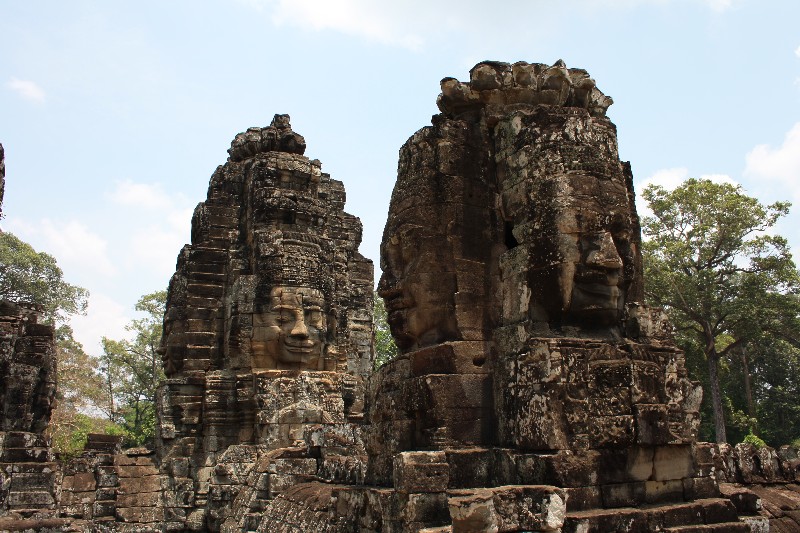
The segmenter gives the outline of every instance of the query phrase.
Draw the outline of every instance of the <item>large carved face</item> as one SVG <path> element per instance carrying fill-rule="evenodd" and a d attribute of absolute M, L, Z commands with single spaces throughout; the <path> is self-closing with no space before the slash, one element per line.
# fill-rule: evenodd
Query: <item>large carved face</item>
<path fill-rule="evenodd" d="M 593 194 L 589 197 L 577 194 L 573 188 L 561 189 L 571 196 L 563 198 L 556 197 L 556 204 L 562 206 L 556 217 L 557 251 L 560 261 L 557 274 L 563 316 L 596 325 L 610 325 L 616 323 L 621 317 L 634 260 L 634 253 L 631 243 L 631 218 L 629 213 L 621 211 L 613 212 L 609 206 L 624 210 L 628 204 L 623 190 L 610 181 L 584 176 L 580 180 L 592 184 Z"/>
<path fill-rule="evenodd" d="M 393 337 L 401 350 L 408 351 L 454 339 L 457 335 L 453 298 L 456 285 L 451 256 L 446 235 L 438 235 L 423 227 L 412 223 L 401 223 L 393 227 L 387 227 L 381 251 L 383 273 L 378 285 L 378 294 L 385 300 L 389 324 Z M 404 215 L 404 219 L 413 218 L 413 214 Z"/>
<path fill-rule="evenodd" d="M 271 290 L 269 300 L 253 315 L 253 335 L 251 344 L 253 361 L 253 366 L 257 368 L 267 368 L 313 370 L 322 369 L 326 331 L 325 302 L 323 294 L 319 290 L 310 288 L 277 286 Z"/>

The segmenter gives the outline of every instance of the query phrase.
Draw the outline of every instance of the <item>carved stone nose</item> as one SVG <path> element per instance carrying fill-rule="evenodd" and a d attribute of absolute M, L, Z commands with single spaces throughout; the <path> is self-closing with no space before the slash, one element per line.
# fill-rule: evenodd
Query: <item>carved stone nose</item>
<path fill-rule="evenodd" d="M 299 312 L 294 325 L 290 333 L 291 336 L 304 337 L 308 337 L 308 332 L 302 312 Z"/>
<path fill-rule="evenodd" d="M 611 270 L 622 268 L 622 260 L 617 250 L 610 232 L 605 232 L 599 237 L 600 245 L 598 250 L 593 250 L 589 253 L 586 261 L 589 266 Z"/>

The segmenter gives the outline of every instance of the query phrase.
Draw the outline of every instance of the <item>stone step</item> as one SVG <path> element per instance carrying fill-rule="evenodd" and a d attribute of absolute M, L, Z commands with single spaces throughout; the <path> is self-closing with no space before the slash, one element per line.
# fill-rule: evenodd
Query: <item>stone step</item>
<path fill-rule="evenodd" d="M 189 260 L 198 263 L 226 263 L 228 258 L 228 253 L 227 249 L 214 247 L 202 246 L 197 245 L 192 247 L 189 253 Z"/>
<path fill-rule="evenodd" d="M 221 282 L 219 283 L 202 283 L 189 281 L 187 290 L 190 294 L 198 296 L 217 298 L 222 297 L 224 288 Z"/>
<path fill-rule="evenodd" d="M 664 530 L 665 533 L 751 533 L 751 529 L 748 524 L 741 522 L 725 522 L 727 523 L 707 524 L 701 525 L 681 526 L 670 528 Z"/>
<path fill-rule="evenodd" d="M 190 282 L 202 282 L 223 283 L 227 280 L 227 275 L 223 272 L 205 272 L 191 271 L 187 276 Z"/>
<path fill-rule="evenodd" d="M 722 498 L 712 498 L 683 503 L 643 506 L 638 508 L 627 507 L 623 508 L 596 509 L 566 513 L 563 533 L 624 531 L 637 532 L 660 531 L 664 530 L 673 531 L 669 528 L 686 528 L 690 526 L 716 526 L 722 524 L 741 524 L 745 529 L 700 529 L 696 531 L 749 531 L 748 526 L 739 521 L 735 507 L 729 500 Z M 677 529 L 683 533 L 689 533 L 692 529 Z"/>
<path fill-rule="evenodd" d="M 190 273 L 224 274 L 226 270 L 227 261 L 215 262 L 192 260 L 191 263 L 192 268 L 188 269 Z"/>
<path fill-rule="evenodd" d="M 52 462 L 53 458 L 51 449 L 47 447 L 40 447 L 19 448 L 12 448 L 8 447 L 2 450 L 0 457 L 0 464 L 5 463 L 45 463 Z"/>
<path fill-rule="evenodd" d="M 187 299 L 187 306 L 192 307 L 211 307 L 220 305 L 219 298 L 213 298 L 198 296 L 190 295 Z"/>
<path fill-rule="evenodd" d="M 232 218 L 238 218 L 239 209 L 237 207 L 226 204 L 215 204 L 213 201 L 209 202 L 207 200 L 205 206 L 208 216 L 216 216 Z"/>

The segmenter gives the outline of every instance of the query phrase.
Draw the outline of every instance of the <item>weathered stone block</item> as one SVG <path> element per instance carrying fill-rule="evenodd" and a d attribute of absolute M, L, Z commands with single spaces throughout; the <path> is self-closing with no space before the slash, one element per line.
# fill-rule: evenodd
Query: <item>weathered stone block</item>
<path fill-rule="evenodd" d="M 656 447 L 653 462 L 654 460 L 653 480 L 661 481 L 672 480 L 694 477 L 695 470 L 691 447 L 687 445 L 682 445 L 678 446 L 662 446 Z"/>
<path fill-rule="evenodd" d="M 703 476 L 705 477 L 683 478 L 684 490 L 684 499 L 688 501 L 699 499 L 716 498 L 720 496 L 720 491 L 715 477 L 711 476 Z"/>
<path fill-rule="evenodd" d="M 578 487 L 564 488 L 566 496 L 567 512 L 580 511 L 599 508 L 603 507 L 602 493 L 599 486 L 591 486 L 589 487 Z"/>
<path fill-rule="evenodd" d="M 408 494 L 407 498 L 402 508 L 402 514 L 403 520 L 407 523 L 418 522 L 428 524 L 444 524 L 448 523 L 450 518 L 447 494 L 443 493 L 424 493 Z"/>
<path fill-rule="evenodd" d="M 161 488 L 160 476 L 154 476 L 156 475 L 139 478 L 120 478 L 119 480 L 118 495 L 129 494 L 135 494 L 147 492 L 158 492 Z"/>
<path fill-rule="evenodd" d="M 76 473 L 73 477 L 72 485 L 75 492 L 83 492 L 94 491 L 96 487 L 96 483 L 94 474 L 90 472 L 84 473 Z"/>
<path fill-rule="evenodd" d="M 118 519 L 124 522 L 143 524 L 150 524 L 158 522 L 163 519 L 164 514 L 162 508 L 150 507 L 135 507 L 119 508 L 116 509 L 116 515 Z"/>
<path fill-rule="evenodd" d="M 718 486 L 722 496 L 730 500 L 734 505 L 737 511 L 742 514 L 756 514 L 762 509 L 761 499 L 759 496 L 745 487 L 735 485 L 726 483 L 722 483 Z"/>
<path fill-rule="evenodd" d="M 139 478 L 158 474 L 158 470 L 153 466 L 118 466 L 117 469 L 118 476 L 121 478 Z"/>
<path fill-rule="evenodd" d="M 34 491 L 39 490 L 54 491 L 55 473 L 14 473 L 11 478 L 11 482 L 10 491 Z"/>
<path fill-rule="evenodd" d="M 403 452 L 396 455 L 394 461 L 393 473 L 394 485 L 397 490 L 403 493 L 419 493 L 442 492 L 447 489 L 449 482 L 449 466 L 444 452 Z"/>
<path fill-rule="evenodd" d="M 28 491 L 24 492 L 9 492 L 7 501 L 10 508 L 50 508 L 54 507 L 55 503 L 54 497 L 52 493 L 48 491 Z"/>
<path fill-rule="evenodd" d="M 489 486 L 496 477 L 494 466 L 493 451 L 483 448 L 472 448 L 470 449 L 452 449 L 445 452 L 447 462 L 449 467 L 448 472 L 448 487 L 453 489 Z"/>
<path fill-rule="evenodd" d="M 646 493 L 646 482 L 633 482 L 626 483 L 603 485 L 601 491 L 604 507 L 612 508 L 615 507 L 634 507 L 645 501 Z"/>
<path fill-rule="evenodd" d="M 281 474 L 289 474 L 313 476 L 317 471 L 317 460 L 312 458 L 297 458 L 293 459 L 277 459 L 271 462 L 268 470 L 270 473 Z"/>
<path fill-rule="evenodd" d="M 496 531 L 500 532 L 533 530 L 538 531 L 561 531 L 566 513 L 566 498 L 563 490 L 547 486 L 506 486 L 490 489 L 455 490 L 448 493 L 453 533 L 480 531 Z"/>
<path fill-rule="evenodd" d="M 494 506 L 493 495 L 490 490 L 476 490 L 471 492 L 460 491 L 451 495 L 448 500 L 453 533 L 472 532 L 480 531 L 491 532 L 499 532 L 499 517 Z"/>
<path fill-rule="evenodd" d="M 626 416 L 599 416 L 591 420 L 589 424 L 589 441 L 597 448 L 611 447 L 620 448 L 631 446 L 634 441 L 635 431 L 634 433 L 635 421 L 633 416 L 624 415 Z"/>
<path fill-rule="evenodd" d="M 634 409 L 636 433 L 636 443 L 642 445 L 665 445 L 674 439 L 670 431 L 669 423 L 668 406 L 661 404 L 635 404 Z"/>
<path fill-rule="evenodd" d="M 116 499 L 116 503 L 117 507 L 152 507 L 159 505 L 161 498 L 161 492 L 140 492 L 133 494 L 119 494 Z"/>
<path fill-rule="evenodd" d="M 116 506 L 115 502 L 106 500 L 104 501 L 95 501 L 92 505 L 92 517 L 96 518 L 105 517 L 114 517 L 116 513 Z"/>
<path fill-rule="evenodd" d="M 702 510 L 705 523 L 710 524 L 730 522 L 738 522 L 736 509 L 730 500 L 724 499 L 710 499 L 703 501 Z"/>
<path fill-rule="evenodd" d="M 96 481 L 97 487 L 109 488 L 118 486 L 119 478 L 115 467 L 99 467 L 96 476 Z"/>
<path fill-rule="evenodd" d="M 673 502 L 683 501 L 684 495 L 684 485 L 683 480 L 671 480 L 667 481 L 645 481 L 645 502 L 650 503 Z"/>
<path fill-rule="evenodd" d="M 115 487 L 98 487 L 95 493 L 97 502 L 98 501 L 115 500 L 117 492 Z"/>

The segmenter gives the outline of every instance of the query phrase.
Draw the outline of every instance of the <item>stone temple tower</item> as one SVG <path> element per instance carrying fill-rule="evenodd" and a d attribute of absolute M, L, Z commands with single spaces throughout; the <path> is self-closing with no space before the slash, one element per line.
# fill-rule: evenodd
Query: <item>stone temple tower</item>
<path fill-rule="evenodd" d="M 196 510 L 190 521 L 194 528 L 217 527 L 225 517 L 225 508 L 234 497 L 232 483 L 220 477 L 228 450 L 238 449 L 237 465 L 244 455 L 303 446 L 309 430 L 346 432 L 348 448 L 320 461 L 320 468 L 345 478 L 363 476 L 363 467 L 341 457 L 363 455 L 358 429 L 363 419 L 365 380 L 372 367 L 372 263 L 358 252 L 362 232 L 360 220 L 344 212 L 345 194 L 342 184 L 321 171 L 321 162 L 304 157 L 305 140 L 291 129 L 288 115 L 276 115 L 269 127 L 250 129 L 236 136 L 231 145 L 229 161 L 213 172 L 206 201 L 196 207 L 192 221 L 192 243 L 182 250 L 169 289 L 161 350 L 167 379 L 160 393 L 158 447 L 164 470 L 173 476 L 176 490 L 186 491 Z M 318 469 L 305 467 L 301 473 L 314 476 Z M 277 493 L 277 481 L 272 479 L 273 493 Z M 173 502 L 178 513 L 182 504 Z M 201 516 L 210 509 L 209 519 Z"/>

